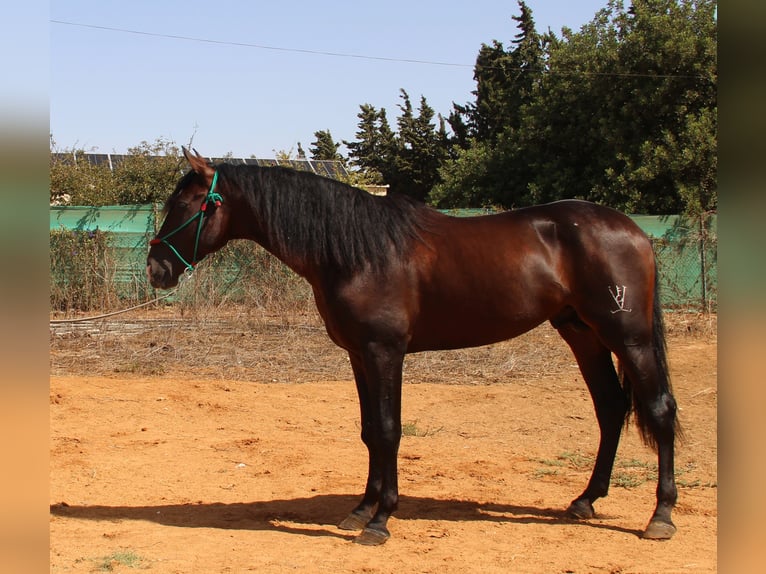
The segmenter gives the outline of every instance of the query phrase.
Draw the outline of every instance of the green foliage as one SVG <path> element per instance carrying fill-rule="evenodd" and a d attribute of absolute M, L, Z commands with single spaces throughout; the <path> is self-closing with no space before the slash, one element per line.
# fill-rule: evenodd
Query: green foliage
<path fill-rule="evenodd" d="M 113 173 L 113 177 L 117 195 L 117 204 L 143 204 L 164 202 L 173 190 L 178 180 L 187 164 L 181 153 L 180 148 L 173 143 L 159 138 L 153 143 L 143 142 L 138 146 L 129 149 L 123 161 L 116 166 Z"/>
<path fill-rule="evenodd" d="M 440 207 L 498 206 L 515 207 L 538 202 L 534 192 L 532 165 L 529 150 L 523 139 L 528 108 L 534 103 L 542 74 L 546 70 L 545 49 L 551 38 L 537 34 L 531 12 L 524 2 L 519 2 L 520 16 L 511 18 L 517 23 L 518 30 L 511 49 L 507 50 L 496 39 L 491 46 L 483 44 L 477 57 L 474 74 L 477 85 L 475 92 L 476 102 L 463 106 L 455 105 L 448 122 L 458 136 L 452 140 L 456 145 L 451 160 L 445 162 L 440 171 L 441 181 L 430 192 L 429 201 Z"/>
<path fill-rule="evenodd" d="M 519 31 L 514 40 L 512 50 L 506 50 L 501 42 L 494 40 L 492 45 L 483 44 L 476 59 L 474 75 L 477 85 L 475 92 L 476 102 L 461 108 L 455 105 L 455 111 L 465 116 L 470 135 L 480 142 L 497 140 L 506 130 L 519 128 L 523 115 L 523 109 L 534 96 L 535 87 L 545 66 L 544 57 L 544 47 L 545 39 L 536 32 L 532 12 L 522 0 L 518 3 L 521 14 L 511 17 L 517 24 Z"/>
<path fill-rule="evenodd" d="M 353 142 L 344 142 L 350 151 L 351 164 L 359 168 L 370 182 L 378 184 L 387 183 L 392 191 L 406 194 L 424 201 L 432 188 L 439 180 L 438 171 L 446 157 L 449 145 L 444 119 L 438 117 L 438 128 L 434 123 L 434 111 L 422 96 L 416 115 L 409 96 L 402 88 L 400 95 L 402 102 L 399 106 L 401 114 L 397 119 L 397 131 L 391 130 L 385 109 L 379 110 L 368 104 L 360 106 L 357 140 Z"/>
<path fill-rule="evenodd" d="M 506 150 L 487 141 L 469 140 L 469 145 L 464 148 L 457 146 L 453 149 L 453 158 L 445 162 L 440 169 L 441 180 L 432 188 L 427 200 L 437 207 L 444 209 L 471 207 L 494 208 L 501 206 L 513 206 L 526 203 L 522 196 L 527 192 L 523 187 L 513 187 L 508 184 L 509 179 L 507 171 L 512 165 L 505 156 Z"/>
<path fill-rule="evenodd" d="M 585 198 L 630 212 L 655 214 L 708 212 L 717 208 L 717 43 L 716 2 L 712 0 L 634 0 L 626 10 L 622 1 L 612 0 L 577 34 L 565 28 L 560 38 L 550 33 L 541 36 L 535 31 L 531 11 L 519 1 L 518 33 L 509 51 L 497 41 L 480 49 L 475 68 L 476 102 L 456 107 L 448 120 L 455 134 L 456 154 L 441 167 L 441 183 L 431 191 L 430 200 L 440 206 L 475 206 L 477 201 L 513 207 L 570 197 Z"/>
<path fill-rule="evenodd" d="M 366 177 L 371 183 L 378 184 L 384 183 L 384 174 L 390 175 L 390 164 L 395 148 L 394 135 L 388 122 L 385 109 L 378 110 L 370 104 L 364 104 L 360 106 L 358 129 L 356 133 L 356 140 L 351 142 L 344 142 L 349 150 L 350 163 L 364 173 Z"/>
<path fill-rule="evenodd" d="M 84 159 L 85 151 L 78 149 L 65 150 L 66 157 L 61 159 L 54 155 L 55 147 L 55 142 L 51 141 L 50 176 L 50 186 L 51 202 L 63 202 L 75 205 L 104 205 L 116 203 L 116 194 L 113 188 L 112 174 L 108 166 L 102 165 L 92 165 Z"/>
<path fill-rule="evenodd" d="M 613 202 L 612 197 L 624 198 L 625 208 L 635 212 L 649 213 L 698 212 L 714 209 L 717 203 L 716 181 L 717 77 L 715 2 L 701 2 L 665 0 L 635 0 L 627 11 L 614 7 L 611 14 L 611 25 L 620 41 L 611 58 L 613 67 L 624 75 L 619 82 L 605 90 L 599 99 L 606 103 L 602 123 L 613 136 L 615 152 L 611 157 L 604 154 L 604 179 L 594 186 L 595 198 Z"/>
<path fill-rule="evenodd" d="M 113 170 L 106 164 L 92 165 L 85 159 L 86 151 L 79 149 L 64 150 L 64 159 L 51 153 L 50 178 L 51 200 L 60 200 L 64 195 L 69 197 L 68 204 L 94 206 L 159 203 L 164 201 L 172 191 L 186 164 L 178 147 L 174 143 L 158 138 L 154 143 L 143 142 L 129 150 L 120 162 L 116 162 Z M 51 152 L 56 151 L 55 142 L 51 141 Z"/>
<path fill-rule="evenodd" d="M 465 148 L 456 146 L 455 157 L 452 161 L 446 162 L 440 171 L 444 182 L 437 184 L 430 193 L 429 201 L 440 208 L 447 209 L 469 206 L 476 207 L 484 207 L 493 203 L 492 199 L 487 191 L 494 187 L 490 183 L 493 177 L 492 164 L 493 148 L 485 143 L 471 140 Z"/>
<path fill-rule="evenodd" d="M 329 130 L 319 130 L 314 133 L 316 140 L 312 143 L 310 148 L 311 158 L 314 160 L 344 161 L 344 158 L 339 154 L 338 149 L 341 144 L 335 142 Z"/>
<path fill-rule="evenodd" d="M 444 122 L 439 117 L 439 129 L 434 126 L 434 111 L 422 96 L 416 117 L 408 94 L 401 89 L 401 97 L 403 102 L 400 106 L 402 113 L 397 120 L 398 128 L 392 172 L 386 181 L 390 184 L 393 191 L 407 194 L 424 202 L 431 189 L 439 180 L 438 169 L 446 158 L 447 140 Z"/>

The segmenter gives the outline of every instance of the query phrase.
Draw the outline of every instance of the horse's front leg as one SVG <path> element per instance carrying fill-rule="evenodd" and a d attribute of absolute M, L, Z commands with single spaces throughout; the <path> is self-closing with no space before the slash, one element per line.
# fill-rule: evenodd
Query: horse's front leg
<path fill-rule="evenodd" d="M 368 450 L 369 463 L 367 483 L 362 500 L 357 506 L 339 525 L 341 529 L 354 531 L 363 530 L 371 519 L 379 502 L 382 483 L 381 466 L 373 440 L 374 434 L 372 410 L 373 403 L 368 386 L 363 362 L 361 357 L 349 352 L 350 360 L 354 375 L 360 405 L 361 417 L 361 438 Z"/>
<path fill-rule="evenodd" d="M 345 529 L 364 529 L 355 541 L 367 545 L 378 545 L 384 543 L 390 536 L 387 526 L 388 519 L 396 509 L 398 502 L 397 456 L 401 435 L 401 395 L 403 351 L 379 344 L 370 344 L 362 357 L 356 359 L 350 354 L 359 395 L 362 419 L 362 439 L 368 449 L 369 455 L 368 479 L 364 497 L 359 505 L 339 526 Z"/>

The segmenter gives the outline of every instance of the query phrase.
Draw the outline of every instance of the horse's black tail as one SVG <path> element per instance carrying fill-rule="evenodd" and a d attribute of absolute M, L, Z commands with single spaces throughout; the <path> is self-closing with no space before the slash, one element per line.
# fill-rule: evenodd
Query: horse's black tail
<path fill-rule="evenodd" d="M 660 296 L 659 279 L 655 262 L 654 298 L 652 316 L 652 344 L 657 380 L 657 392 L 666 401 L 670 401 L 669 410 L 673 418 L 669 426 L 676 438 L 680 438 L 682 431 L 676 412 L 676 405 L 673 396 L 667 357 L 666 333 Z M 635 412 L 635 418 L 638 429 L 644 443 L 656 450 L 657 446 L 658 435 L 663 432 L 667 432 L 667 429 L 659 428 L 655 417 L 649 412 L 650 407 L 645 398 L 637 396 L 637 390 L 623 370 L 620 368 L 623 387 L 630 405 L 626 415 L 626 424 L 629 420 L 631 413 Z"/>

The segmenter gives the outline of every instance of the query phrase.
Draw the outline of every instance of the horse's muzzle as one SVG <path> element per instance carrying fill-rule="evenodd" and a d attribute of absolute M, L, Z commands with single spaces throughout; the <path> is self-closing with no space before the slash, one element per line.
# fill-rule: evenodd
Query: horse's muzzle
<path fill-rule="evenodd" d="M 165 262 L 161 262 L 150 258 L 147 262 L 147 266 L 146 268 L 148 280 L 152 287 L 159 289 L 168 289 L 174 287 L 178 284 L 178 277 L 173 274 L 169 265 Z"/>

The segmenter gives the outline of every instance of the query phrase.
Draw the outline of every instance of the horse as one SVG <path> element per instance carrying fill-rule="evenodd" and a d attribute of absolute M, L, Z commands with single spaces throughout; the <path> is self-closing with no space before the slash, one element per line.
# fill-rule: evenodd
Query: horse
<path fill-rule="evenodd" d="M 329 339 L 348 353 L 361 409 L 361 438 L 368 451 L 368 476 L 362 499 L 338 527 L 358 532 L 354 542 L 379 546 L 391 537 L 387 524 L 398 503 L 397 455 L 402 434 L 401 407 L 403 361 L 406 353 L 480 346 L 511 339 L 549 321 L 572 350 L 592 399 L 601 437 L 593 470 L 585 490 L 570 503 L 566 516 L 582 520 L 595 517 L 594 501 L 607 495 L 622 427 L 633 417 L 645 443 L 658 453 L 658 478 L 655 509 L 641 537 L 648 539 L 670 539 L 677 530 L 670 515 L 677 499 L 674 471 L 674 444 L 680 429 L 670 382 L 656 263 L 649 239 L 631 219 L 617 210 L 580 200 L 565 200 L 488 215 L 455 218 L 401 194 L 373 195 L 345 183 L 291 168 L 208 163 L 197 151 L 182 150 L 191 168 L 181 177 L 163 209 L 165 220 L 148 248 L 147 275 L 153 288 L 171 289 L 206 256 L 235 238 L 255 241 L 309 282 Z"/>

